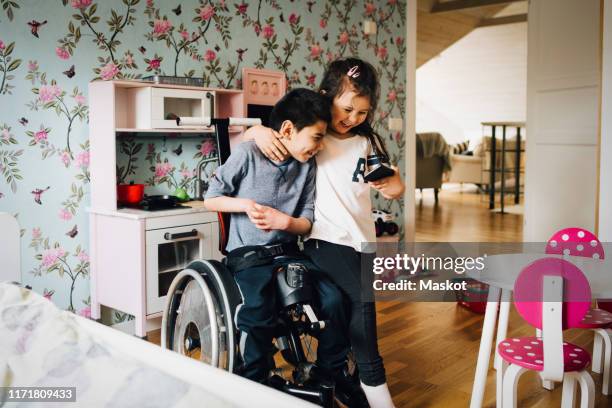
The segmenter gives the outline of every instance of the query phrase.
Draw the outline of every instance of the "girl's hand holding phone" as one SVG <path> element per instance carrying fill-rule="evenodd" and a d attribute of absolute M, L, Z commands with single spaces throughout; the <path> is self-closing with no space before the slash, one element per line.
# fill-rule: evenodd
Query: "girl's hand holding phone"
<path fill-rule="evenodd" d="M 386 199 L 396 199 L 401 197 L 405 190 L 405 186 L 403 182 L 400 177 L 399 170 L 396 166 L 392 166 L 394 173 L 393 175 L 373 182 L 369 182 L 370 186 L 380 192 L 382 196 Z"/>

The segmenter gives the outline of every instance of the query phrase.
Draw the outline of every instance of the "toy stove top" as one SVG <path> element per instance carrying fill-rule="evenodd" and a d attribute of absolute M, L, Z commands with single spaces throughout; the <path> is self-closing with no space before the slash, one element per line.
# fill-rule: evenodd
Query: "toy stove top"
<path fill-rule="evenodd" d="M 145 196 L 141 202 L 135 205 L 131 206 L 124 206 L 124 208 L 130 208 L 139 209 L 147 211 L 158 211 L 174 209 L 178 209 L 191 208 L 181 204 L 176 196 L 166 195 L 152 195 L 150 196 Z"/>

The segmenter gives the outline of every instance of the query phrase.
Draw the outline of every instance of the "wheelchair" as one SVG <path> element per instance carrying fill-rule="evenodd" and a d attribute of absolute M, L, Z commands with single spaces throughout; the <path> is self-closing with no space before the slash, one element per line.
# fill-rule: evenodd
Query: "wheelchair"
<path fill-rule="evenodd" d="M 239 334 L 233 320 L 237 308 L 242 301 L 239 289 L 232 273 L 223 262 L 215 260 L 197 260 L 192 262 L 174 278 L 170 286 L 162 319 L 161 346 L 179 353 L 233 373 L 239 373 L 241 362 L 238 342 Z M 278 323 L 275 333 L 275 345 L 270 354 L 271 363 L 275 352 L 279 350 L 284 360 L 292 367 L 291 382 L 278 375 L 271 375 L 269 385 L 282 391 L 325 407 L 334 407 L 334 382 L 324 376 L 312 361 L 315 334 L 325 329 L 327 322 L 318 320 L 310 304 L 312 293 L 308 280 L 308 270 L 296 260 L 276 270 L 277 299 L 279 304 Z M 219 214 L 220 250 L 226 256 L 225 246 L 227 241 L 226 231 L 230 221 L 227 214 Z"/>

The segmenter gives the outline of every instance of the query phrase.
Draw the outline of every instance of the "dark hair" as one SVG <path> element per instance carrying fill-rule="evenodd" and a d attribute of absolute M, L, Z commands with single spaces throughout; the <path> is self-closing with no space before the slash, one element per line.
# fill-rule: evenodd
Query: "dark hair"
<path fill-rule="evenodd" d="M 379 134 L 373 129 L 371 124 L 372 116 L 376 109 L 380 93 L 380 89 L 377 72 L 371 64 L 358 58 L 346 58 L 336 60 L 330 63 L 324 74 L 323 78 L 319 86 L 319 91 L 329 98 L 331 104 L 334 98 L 341 95 L 348 90 L 354 90 L 357 94 L 368 98 L 370 102 L 370 110 L 364 122 L 351 130 L 356 134 L 367 137 L 370 141 L 376 154 L 383 154 L 389 157 L 383 141 Z"/>
<path fill-rule="evenodd" d="M 279 132 L 282 124 L 286 120 L 291 121 L 298 132 L 305 127 L 314 125 L 317 121 L 323 121 L 327 123 L 331 122 L 331 104 L 329 99 L 318 93 L 312 90 L 304 88 L 295 88 L 282 97 L 275 105 L 270 114 L 270 127 Z"/>

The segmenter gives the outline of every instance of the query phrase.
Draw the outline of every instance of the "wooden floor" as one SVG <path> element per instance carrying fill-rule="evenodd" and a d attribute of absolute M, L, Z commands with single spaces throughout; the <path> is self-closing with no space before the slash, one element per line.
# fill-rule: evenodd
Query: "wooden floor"
<path fill-rule="evenodd" d="M 389 384 L 395 404 L 399 407 L 468 407 L 469 403 L 484 316 L 475 314 L 453 303 L 427 303 L 379 302 L 378 307 L 378 330 L 380 347 L 387 371 Z M 417 216 L 416 233 L 417 241 L 455 242 L 461 241 L 480 242 L 520 242 L 522 238 L 522 215 L 490 213 L 487 202 L 478 194 L 441 191 L 438 206 L 434 205 L 433 193 L 425 192 L 423 198 L 417 200 L 416 212 Z M 534 373 L 527 373 L 522 376 L 518 391 L 520 407 L 549 407 L 560 406 L 561 389 L 559 384 L 553 392 L 541 388 Z M 512 310 L 509 328 L 509 336 L 533 335 L 533 330 Z M 592 332 L 585 330 L 565 331 L 566 339 L 592 350 Z M 490 369 L 485 396 L 485 407 L 495 407 L 495 371 Z M 596 384 L 597 397 L 596 407 L 612 407 L 612 397 L 604 397 L 601 393 L 601 375 L 593 374 Z"/>
<path fill-rule="evenodd" d="M 442 303 L 411 303 L 395 301 L 377 303 L 377 311 L 379 344 L 387 372 L 389 385 L 396 407 L 456 407 L 465 408 L 469 404 L 482 326 L 483 316 L 475 314 L 450 302 Z M 434 205 L 433 193 L 425 191 L 423 198 L 417 200 L 416 212 L 417 216 L 416 235 L 417 241 L 436 242 L 520 242 L 522 238 L 522 215 L 512 214 L 493 214 L 488 209 L 488 203 L 483 196 L 474 193 L 441 191 L 439 205 Z M 519 387 L 519 407 L 560 407 L 561 389 L 559 385 L 551 392 L 540 387 L 539 382 L 533 373 L 526 373 L 522 377 Z M 533 330 L 512 310 L 509 328 L 509 336 L 533 335 Z M 584 330 L 564 332 L 567 339 L 592 351 L 592 332 Z M 495 371 L 491 369 L 488 377 L 484 407 L 495 407 Z M 596 384 L 597 397 L 596 407 L 612 407 L 612 397 L 604 397 L 601 393 L 601 375 L 593 374 Z M 159 345 L 159 333 L 150 333 L 149 339 Z"/>

